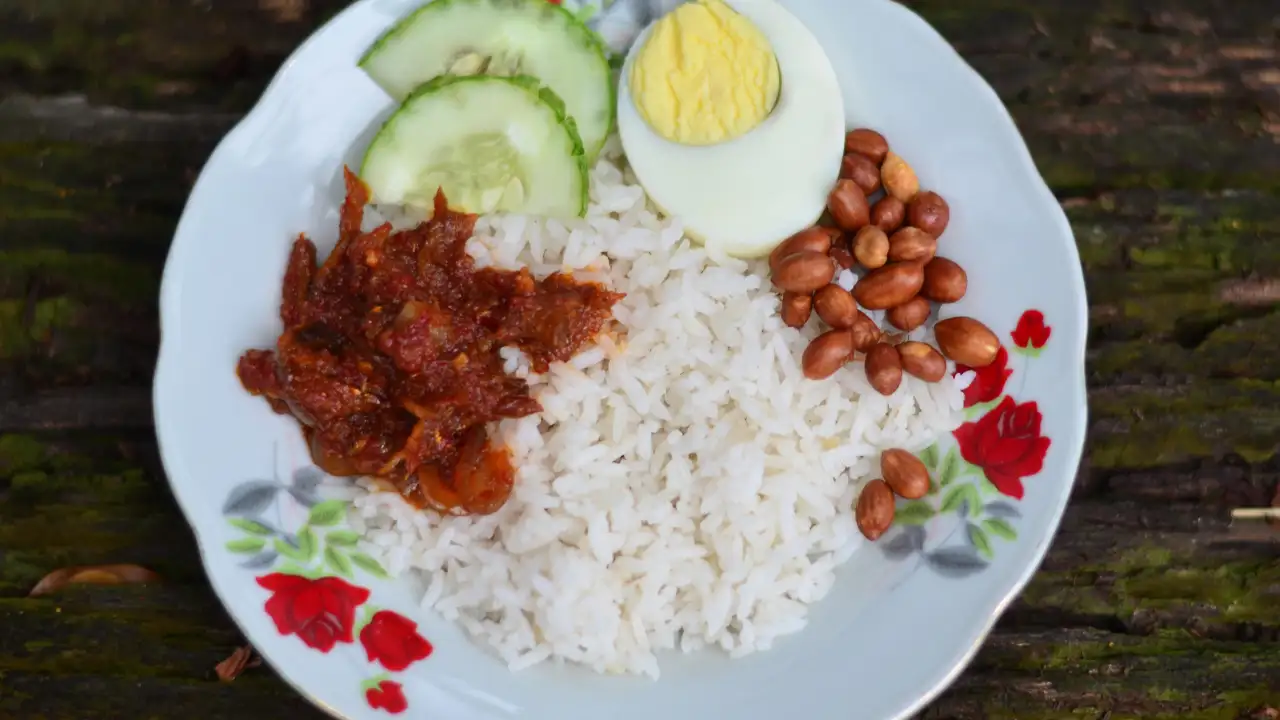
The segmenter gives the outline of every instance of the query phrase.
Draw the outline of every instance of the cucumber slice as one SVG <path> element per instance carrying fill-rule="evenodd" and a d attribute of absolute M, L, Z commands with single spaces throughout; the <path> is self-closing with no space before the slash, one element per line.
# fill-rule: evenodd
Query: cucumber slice
<path fill-rule="evenodd" d="M 406 17 L 381 36 L 364 55 L 359 65 L 384 91 L 401 101 L 419 85 L 441 75 L 533 75 L 562 98 L 569 114 L 576 122 L 590 162 L 594 161 L 612 128 L 615 110 L 615 94 L 606 52 L 598 37 L 567 10 L 546 0 L 434 0 Z"/>
<path fill-rule="evenodd" d="M 472 213 L 513 212 L 558 217 L 585 215 L 588 191 L 588 172 L 582 142 L 559 97 L 532 77 L 461 76 L 443 75 L 417 89 L 383 125 L 366 151 L 360 174 L 369 187 L 375 202 L 431 208 L 437 189 L 443 189 L 451 207 Z"/>

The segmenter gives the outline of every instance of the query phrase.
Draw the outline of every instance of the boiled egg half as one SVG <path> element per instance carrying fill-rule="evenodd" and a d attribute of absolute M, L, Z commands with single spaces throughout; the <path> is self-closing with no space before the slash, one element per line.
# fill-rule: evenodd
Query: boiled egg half
<path fill-rule="evenodd" d="M 836 74 L 815 36 L 776 0 L 697 0 L 681 5 L 648 27 L 636 40 L 622 68 L 618 97 L 618 129 L 630 167 L 658 208 L 683 222 L 687 233 L 711 250 L 742 258 L 764 257 L 783 239 L 817 222 L 839 173 L 845 131 L 844 104 Z"/>

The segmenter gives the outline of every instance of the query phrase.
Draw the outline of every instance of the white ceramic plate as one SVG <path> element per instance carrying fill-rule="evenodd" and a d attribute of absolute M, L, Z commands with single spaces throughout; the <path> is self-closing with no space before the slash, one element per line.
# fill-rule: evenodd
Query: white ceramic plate
<path fill-rule="evenodd" d="M 885 130 L 896 150 L 913 163 L 925 186 L 942 192 L 952 207 L 947 253 L 969 270 L 970 292 L 954 312 L 980 317 L 999 333 L 1009 351 L 968 389 L 969 422 L 925 454 L 942 489 L 924 500 L 900 506 L 898 527 L 840 568 L 836 587 L 811 613 L 809 627 L 764 652 L 734 662 L 715 652 L 665 658 L 661 680 L 599 677 L 580 669 L 543 666 L 514 674 L 438 616 L 419 610 L 411 583 L 388 580 L 346 529 L 343 502 L 325 499 L 324 478 L 310 464 L 296 425 L 241 389 L 233 369 L 244 349 L 270 346 L 278 333 L 279 288 L 290 240 L 305 231 L 325 253 L 335 240 L 343 162 L 354 166 L 392 102 L 356 68 L 356 60 L 374 38 L 418 3 L 408 0 L 361 0 L 323 27 L 290 58 L 257 106 L 215 151 L 193 191 L 169 254 L 161 297 L 163 341 L 155 382 L 156 424 L 170 483 L 198 538 L 213 587 L 252 643 L 299 691 L 336 716 L 362 719 L 388 716 L 461 720 L 500 718 L 691 720 L 712 717 L 882 720 L 907 717 L 942 690 L 971 658 L 1001 611 L 1031 577 L 1058 525 L 1080 460 L 1086 416 L 1084 357 L 1087 313 L 1082 275 L 1070 228 L 997 96 L 929 26 L 909 11 L 886 0 L 784 0 L 820 40 L 840 76 L 850 125 Z"/>

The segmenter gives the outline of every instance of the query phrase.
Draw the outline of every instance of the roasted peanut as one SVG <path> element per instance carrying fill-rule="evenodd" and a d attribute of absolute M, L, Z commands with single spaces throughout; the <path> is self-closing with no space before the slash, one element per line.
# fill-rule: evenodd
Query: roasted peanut
<path fill-rule="evenodd" d="M 857 153 L 865 156 L 878 166 L 883 162 L 889 149 L 888 143 L 884 136 L 878 132 L 870 129 L 862 128 L 847 132 L 845 140 L 845 153 Z"/>
<path fill-rule="evenodd" d="M 890 263 L 868 273 L 858 280 L 853 289 L 853 294 L 859 305 L 869 310 L 885 310 L 903 304 L 919 293 L 923 280 L 923 266 L 917 262 Z"/>
<path fill-rule="evenodd" d="M 821 319 L 831 327 L 841 329 L 847 329 L 853 326 L 859 312 L 856 304 L 851 294 L 837 284 L 829 284 L 816 292 L 813 298 L 813 306 L 815 311 Z"/>
<path fill-rule="evenodd" d="M 830 193 L 828 199 L 827 207 L 839 227 L 847 231 L 855 231 L 865 226 L 869 223 L 870 212 L 866 194 L 854 181 L 847 179 L 839 179 Z"/>
<path fill-rule="evenodd" d="M 836 262 L 838 267 L 842 270 L 847 270 L 852 268 L 855 263 L 855 259 L 851 252 L 843 247 L 835 246 L 828 253 Z"/>
<path fill-rule="evenodd" d="M 929 191 L 919 193 L 907 204 L 907 224 L 920 229 L 936 238 L 940 238 L 949 223 L 949 207 L 946 201 L 937 193 Z"/>
<path fill-rule="evenodd" d="M 905 219 L 906 207 L 902 201 L 894 197 L 887 195 L 872 205 L 870 213 L 870 223 L 887 233 L 891 233 L 901 227 Z"/>
<path fill-rule="evenodd" d="M 806 378 L 817 380 L 826 378 L 832 375 L 850 359 L 853 353 L 852 338 L 848 330 L 834 329 L 816 337 L 803 352 L 801 364 L 803 372 Z"/>
<path fill-rule="evenodd" d="M 886 396 L 891 395 L 898 389 L 902 380 L 902 371 L 901 360 L 895 346 L 879 341 L 866 351 L 865 370 L 869 384 L 879 393 Z"/>
<path fill-rule="evenodd" d="M 831 248 L 833 242 L 832 229 L 815 226 L 800 231 L 783 241 L 770 253 L 769 264 L 771 272 L 777 272 L 778 266 L 782 259 L 788 256 L 799 252 L 806 251 L 825 253 Z M 835 236 L 840 237 L 838 229 Z"/>
<path fill-rule="evenodd" d="M 1000 346 L 998 338 L 987 326 L 973 318 L 961 316 L 939 321 L 934 328 L 935 336 L 942 353 L 955 362 L 973 368 L 985 367 L 994 361 L 998 353 Z"/>
<path fill-rule="evenodd" d="M 919 192 L 919 181 L 914 171 L 903 158 L 890 151 L 886 156 L 881 168 L 882 183 L 887 194 L 899 200 L 904 203 L 908 203 Z"/>
<path fill-rule="evenodd" d="M 935 257 L 924 266 L 924 282 L 921 291 L 921 295 L 930 300 L 940 303 L 951 303 L 956 302 L 963 298 L 967 291 L 967 274 L 960 265 L 947 258 L 941 257 Z"/>
<path fill-rule="evenodd" d="M 935 237 L 917 228 L 911 227 L 903 227 L 889 237 L 889 246 L 888 259 L 892 261 L 910 261 L 927 262 L 935 256 L 937 248 L 937 241 Z"/>
<path fill-rule="evenodd" d="M 883 266 L 887 261 L 890 245 L 888 236 L 881 230 L 874 226 L 869 225 L 859 230 L 852 240 L 853 255 L 863 267 L 872 270 Z"/>
<path fill-rule="evenodd" d="M 903 449 L 893 448 L 882 452 L 880 463 L 882 476 L 885 482 L 894 493 L 905 499 L 920 499 L 928 493 L 930 486 L 929 472 L 925 465 L 918 457 Z"/>
<path fill-rule="evenodd" d="M 807 322 L 810 316 L 812 307 L 812 297 L 807 294 L 787 292 L 782 297 L 780 314 L 783 321 L 787 326 L 795 328 L 803 327 Z"/>
<path fill-rule="evenodd" d="M 836 273 L 836 264 L 825 252 L 803 251 L 785 257 L 779 262 L 777 271 L 772 276 L 773 284 L 784 291 L 800 293 L 811 293 L 829 283 Z"/>
<path fill-rule="evenodd" d="M 886 310 L 885 319 L 895 327 L 905 332 L 909 332 L 923 325 L 927 320 L 932 310 L 930 303 L 923 297 L 918 295 L 905 303 Z"/>
<path fill-rule="evenodd" d="M 935 349 L 926 343 L 915 341 L 906 341 L 896 346 L 903 370 L 912 375 L 929 382 L 938 382 L 946 375 L 946 359 Z"/>
<path fill-rule="evenodd" d="M 866 195 L 870 195 L 881 188 L 881 180 L 879 167 L 869 158 L 857 153 L 851 153 L 844 156 L 839 177 L 853 180 Z"/>
<path fill-rule="evenodd" d="M 867 315 L 859 310 L 850 329 L 855 351 L 864 353 L 881 340 L 882 332 L 875 322 Z"/>
<path fill-rule="evenodd" d="M 855 520 L 860 531 L 869 540 L 874 541 L 878 539 L 891 527 L 895 513 L 895 501 L 891 490 L 883 479 L 871 480 L 862 490 L 855 505 Z"/>

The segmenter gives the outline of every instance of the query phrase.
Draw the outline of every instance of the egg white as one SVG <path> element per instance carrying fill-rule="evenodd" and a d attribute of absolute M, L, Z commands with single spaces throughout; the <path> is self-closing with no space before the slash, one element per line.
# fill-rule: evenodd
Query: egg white
<path fill-rule="evenodd" d="M 619 82 L 617 123 L 626 159 L 650 197 L 662 211 L 682 221 L 689 235 L 703 243 L 708 249 L 744 259 L 768 254 L 782 239 L 813 224 L 823 212 L 827 196 L 839 175 L 845 130 L 844 105 L 836 73 L 817 40 L 803 24 L 775 0 L 725 0 L 730 6 L 755 24 L 769 41 L 779 66 L 781 81 L 779 98 L 771 114 L 756 128 L 734 139 L 714 145 L 696 146 L 672 142 L 658 135 L 641 116 L 632 99 L 629 78 L 633 62 L 652 30 L 652 24 L 641 33 L 629 52 Z"/>

